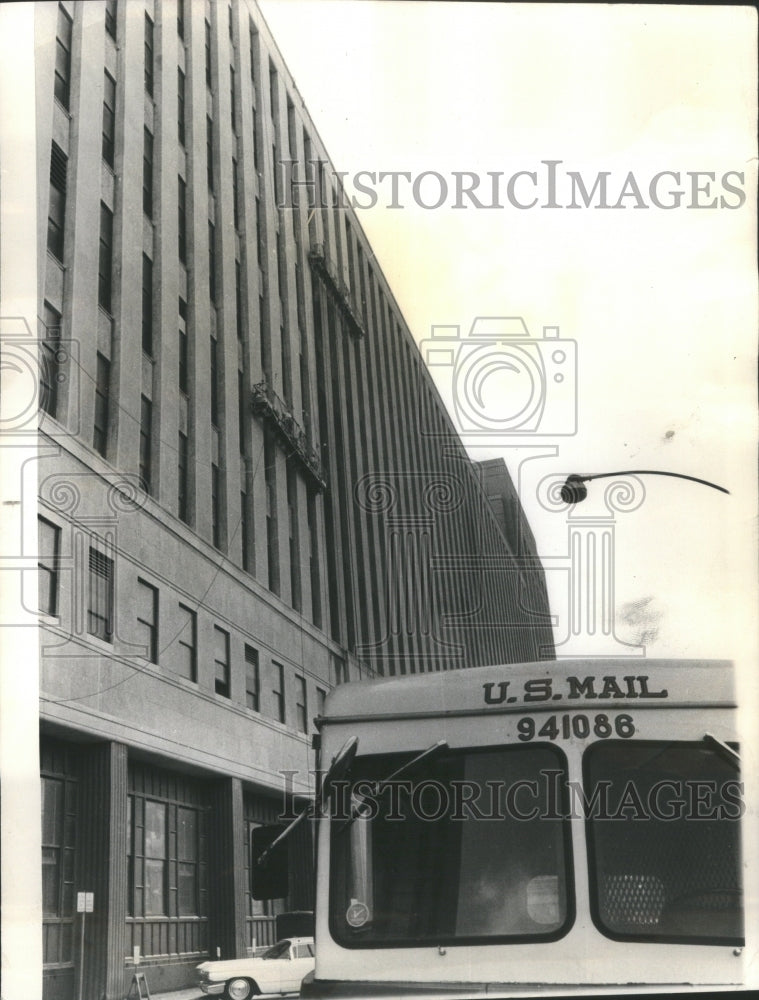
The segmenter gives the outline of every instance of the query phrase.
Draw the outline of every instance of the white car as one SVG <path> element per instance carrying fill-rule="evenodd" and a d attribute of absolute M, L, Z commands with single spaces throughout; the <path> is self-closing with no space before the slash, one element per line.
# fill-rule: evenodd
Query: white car
<path fill-rule="evenodd" d="M 257 957 L 205 962 L 197 966 L 200 988 L 204 994 L 223 995 L 232 1000 L 243 1000 L 258 995 L 294 993 L 299 992 L 302 979 L 314 969 L 314 942 L 312 937 L 295 937 L 279 941 Z"/>

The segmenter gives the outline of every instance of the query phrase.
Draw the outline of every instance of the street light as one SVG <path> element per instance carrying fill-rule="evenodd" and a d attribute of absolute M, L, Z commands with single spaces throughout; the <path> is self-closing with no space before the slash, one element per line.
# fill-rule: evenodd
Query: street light
<path fill-rule="evenodd" d="M 712 488 L 724 493 L 729 494 L 728 490 L 714 483 L 698 478 L 682 474 L 657 470 L 624 470 L 619 472 L 603 473 L 586 475 L 570 474 L 560 490 L 561 500 L 568 504 L 575 504 L 583 501 L 587 496 L 587 489 L 583 483 L 595 479 L 631 475 L 655 475 L 673 477 L 698 483 Z"/>

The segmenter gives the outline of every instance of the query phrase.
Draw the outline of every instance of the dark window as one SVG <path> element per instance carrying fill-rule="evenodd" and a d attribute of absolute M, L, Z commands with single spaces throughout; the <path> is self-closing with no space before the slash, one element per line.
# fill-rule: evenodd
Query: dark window
<path fill-rule="evenodd" d="M 145 13 L 144 46 L 145 63 L 144 72 L 145 89 L 148 95 L 152 98 L 154 89 L 154 25 L 152 19 Z"/>
<path fill-rule="evenodd" d="M 276 459 L 276 451 L 271 437 L 267 432 L 264 442 L 265 485 L 266 495 L 266 515 L 268 562 L 268 584 L 271 591 L 278 594 L 280 585 L 277 506 L 275 465 Z"/>
<path fill-rule="evenodd" d="M 211 336 L 210 343 L 210 352 L 211 406 L 211 420 L 213 425 L 217 427 L 220 425 L 219 384 L 218 343 L 216 339 Z"/>
<path fill-rule="evenodd" d="M 309 551 L 311 594 L 312 614 L 312 620 L 315 625 L 320 628 L 322 623 L 321 594 L 321 580 L 319 564 L 318 541 L 317 499 L 314 491 L 309 488 L 307 503 L 308 530 L 309 536 Z"/>
<path fill-rule="evenodd" d="M 241 456 L 246 453 L 247 415 L 247 402 L 244 384 L 244 375 L 243 371 L 238 369 L 238 426 L 239 448 Z"/>
<path fill-rule="evenodd" d="M 209 294 L 212 305 L 216 303 L 217 295 L 216 258 L 215 235 L 215 227 L 213 223 L 208 222 L 208 233 L 209 273 Z"/>
<path fill-rule="evenodd" d="M 178 141 L 183 146 L 185 145 L 186 135 L 185 118 L 186 112 L 185 108 L 186 100 L 186 80 L 184 72 L 178 67 L 177 111 L 178 131 Z"/>
<path fill-rule="evenodd" d="M 113 626 L 113 587 L 114 583 L 113 568 L 113 560 L 92 547 L 89 548 L 89 594 L 88 617 L 88 632 L 107 642 L 112 642 Z"/>
<path fill-rule="evenodd" d="M 732 945 L 743 945 L 742 879 L 739 828 L 741 783 L 736 760 L 726 751 L 705 742 L 606 741 L 593 744 L 583 755 L 586 801 L 598 803 L 588 810 L 587 825 L 592 918 L 600 931 L 611 939 Z"/>
<path fill-rule="evenodd" d="M 115 115 L 116 89 L 116 82 L 106 70 L 104 76 L 104 87 L 102 129 L 102 157 L 109 166 L 113 167 L 114 161 Z"/>
<path fill-rule="evenodd" d="M 250 63 L 251 69 L 251 79 L 255 90 L 257 71 L 257 51 L 258 33 L 251 20 L 249 20 Z"/>
<path fill-rule="evenodd" d="M 230 698 L 230 639 L 229 634 L 218 626 L 214 626 L 214 663 L 215 693 Z"/>
<path fill-rule="evenodd" d="M 105 9 L 105 30 L 115 41 L 117 37 L 117 0 L 106 0 Z"/>
<path fill-rule="evenodd" d="M 252 126 L 253 148 L 253 157 L 254 167 L 258 170 L 258 141 L 259 143 L 258 134 L 258 127 L 256 109 L 252 107 Z"/>
<path fill-rule="evenodd" d="M 330 878 L 330 931 L 343 947 L 406 947 L 439 941 L 458 944 L 503 941 L 556 940 L 566 933 L 572 921 L 571 854 L 566 786 L 566 756 L 553 746 L 531 745 L 451 750 L 415 766 L 406 787 L 402 781 L 393 795 L 378 795 L 376 814 L 346 835 L 345 824 L 332 823 Z M 411 760 L 411 753 L 358 756 L 351 767 L 351 783 L 379 781 Z M 476 806 L 498 820 L 489 823 L 460 808 L 452 790 L 465 784 L 482 793 Z M 367 916 L 360 929 L 350 925 L 350 899 L 360 900 Z M 346 803 L 353 789 L 346 789 Z"/>
<path fill-rule="evenodd" d="M 222 540 L 221 503 L 221 480 L 220 469 L 218 465 L 212 464 L 211 470 L 212 474 L 211 488 L 212 492 L 212 539 L 215 547 L 220 548 Z"/>
<path fill-rule="evenodd" d="M 228 22 L 229 38 L 232 43 L 234 41 L 233 28 L 233 14 L 231 4 L 228 8 Z"/>
<path fill-rule="evenodd" d="M 284 676 L 284 667 L 282 664 L 272 661 L 271 667 L 272 671 L 272 690 L 274 709 L 274 718 L 284 724 L 286 720 Z"/>
<path fill-rule="evenodd" d="M 197 915 L 199 911 L 198 840 L 199 836 L 198 811 L 193 809 L 177 807 L 177 880 L 178 912 L 179 916 Z"/>
<path fill-rule="evenodd" d="M 65 109 L 69 110 L 70 94 L 72 20 L 59 3 L 58 12 L 58 21 L 56 43 L 55 76 L 54 91 L 56 98 Z"/>
<path fill-rule="evenodd" d="M 241 265 L 238 259 L 235 262 L 235 275 L 236 317 L 237 339 L 243 341 L 243 326 L 242 303 L 242 282 Z"/>
<path fill-rule="evenodd" d="M 188 365 L 188 339 L 186 331 L 180 328 L 179 333 L 179 363 L 178 380 L 180 391 L 188 395 L 189 380 L 188 377 L 189 370 Z"/>
<path fill-rule="evenodd" d="M 187 212 L 186 183 L 180 176 L 178 179 L 178 256 L 181 263 L 186 264 L 187 260 Z"/>
<path fill-rule="evenodd" d="M 317 704 L 317 712 L 319 716 L 323 716 L 324 712 L 327 693 L 324 689 L 318 687 L 316 688 Z"/>
<path fill-rule="evenodd" d="M 110 373 L 110 361 L 98 352 L 97 357 L 97 371 L 95 393 L 95 406 L 93 440 L 93 446 L 98 453 L 106 458 L 109 413 Z"/>
<path fill-rule="evenodd" d="M 207 126 L 206 132 L 207 168 L 207 180 L 208 188 L 213 192 L 214 185 L 213 150 L 213 121 L 210 116 L 207 116 L 206 124 Z"/>
<path fill-rule="evenodd" d="M 231 113 L 231 124 L 232 132 L 236 133 L 236 112 L 235 71 L 233 66 L 230 66 L 230 91 Z"/>
<path fill-rule="evenodd" d="M 187 524 L 189 515 L 188 507 L 189 485 L 188 479 L 189 469 L 188 436 L 179 430 L 178 435 L 178 493 L 177 497 L 178 505 L 178 516 Z"/>
<path fill-rule="evenodd" d="M 306 680 L 300 676 L 296 676 L 296 709 L 297 725 L 301 732 L 307 733 L 308 729 L 307 698 Z"/>
<path fill-rule="evenodd" d="M 179 603 L 180 621 L 180 627 L 178 637 L 179 655 L 177 665 L 177 673 L 191 681 L 196 681 L 197 671 L 197 617 L 195 611 Z"/>
<path fill-rule="evenodd" d="M 207 19 L 205 25 L 205 72 L 206 84 L 210 89 L 212 80 L 211 75 L 211 26 Z"/>
<path fill-rule="evenodd" d="M 137 640 L 147 651 L 147 659 L 153 663 L 158 663 L 158 633 L 159 597 L 157 588 L 138 578 L 138 594 L 137 617 L 138 626 L 137 635 Z"/>
<path fill-rule="evenodd" d="M 105 204 L 101 202 L 100 209 L 99 261 L 98 268 L 98 300 L 101 307 L 110 313 L 112 306 L 112 258 L 113 236 L 113 214 Z"/>
<path fill-rule="evenodd" d="M 144 132 L 143 157 L 143 212 L 152 220 L 153 212 L 153 170 L 154 148 L 154 136 L 146 126 Z"/>
<path fill-rule="evenodd" d="M 45 335 L 40 346 L 40 408 L 54 418 L 57 413 L 58 392 L 59 378 L 63 379 L 62 360 L 63 356 L 60 350 L 61 324 L 61 315 L 45 301 L 44 306 L 44 317 Z"/>
<path fill-rule="evenodd" d="M 242 551 L 242 568 L 247 572 L 251 572 L 252 563 L 251 558 L 251 517 L 249 507 L 248 495 L 245 491 L 241 491 L 241 529 L 242 535 L 241 539 Z"/>
<path fill-rule="evenodd" d="M 298 518 L 297 474 L 290 460 L 287 464 L 287 488 L 290 566 L 291 601 L 293 609 L 301 610 L 300 548 L 299 541 Z"/>
<path fill-rule="evenodd" d="M 153 263 L 147 255 L 143 254 L 142 261 L 142 349 L 145 354 L 152 357 L 153 351 Z"/>
<path fill-rule="evenodd" d="M 264 259 L 263 236 L 262 217 L 260 199 L 256 196 L 256 237 L 257 241 L 256 245 L 257 261 L 259 265 L 262 265 Z"/>
<path fill-rule="evenodd" d="M 256 712 L 260 711 L 260 679 L 258 651 L 252 646 L 245 644 L 246 688 L 246 706 Z"/>
<path fill-rule="evenodd" d="M 240 227 L 239 196 L 238 167 L 237 159 L 233 159 L 232 164 L 233 198 L 233 216 L 235 229 L 239 231 Z"/>
<path fill-rule="evenodd" d="M 184 0 L 177 0 L 177 30 L 178 36 L 183 40 L 185 36 L 185 5 Z"/>
<path fill-rule="evenodd" d="M 152 403 L 143 395 L 141 399 L 140 433 L 139 444 L 139 475 L 142 488 L 149 493 L 151 488 L 151 446 L 152 424 Z"/>
<path fill-rule="evenodd" d="M 64 252 L 64 231 L 67 185 L 67 157 L 54 141 L 51 146 L 50 179 L 50 192 L 48 218 L 47 248 L 59 261 L 63 262 Z"/>
<path fill-rule="evenodd" d="M 72 908 L 73 884 L 73 823 L 76 804 L 75 783 L 59 778 L 41 776 L 42 806 L 42 909 L 44 918 L 50 918 L 70 916 Z M 44 937 L 45 951 L 45 961 L 51 961 L 71 953 L 70 944 L 60 940 L 70 928 L 70 923 L 48 923 Z"/>
<path fill-rule="evenodd" d="M 44 518 L 38 517 L 38 599 L 39 609 L 41 613 L 53 616 L 57 615 L 60 535 L 60 529 Z"/>

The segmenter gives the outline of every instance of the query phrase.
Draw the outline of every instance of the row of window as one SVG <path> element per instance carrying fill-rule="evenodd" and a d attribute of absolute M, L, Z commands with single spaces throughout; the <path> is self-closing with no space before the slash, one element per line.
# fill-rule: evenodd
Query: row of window
<path fill-rule="evenodd" d="M 138 577 L 131 644 L 140 646 L 150 663 L 159 664 L 166 649 L 171 646 L 170 667 L 176 674 L 197 683 L 198 668 L 198 623 L 196 611 L 180 602 L 170 611 L 172 640 L 163 648 L 160 642 L 160 597 L 158 587 Z M 309 711 L 306 678 L 298 673 L 287 675 L 284 664 L 271 660 L 263 678 L 258 649 L 246 642 L 244 646 L 246 707 L 259 713 L 268 707 L 268 714 L 281 723 L 291 725 L 305 733 L 309 731 Z M 112 559 L 91 545 L 89 549 L 87 627 L 88 633 L 108 643 L 114 642 L 114 564 Z M 39 517 L 39 549 L 38 572 L 40 613 L 52 616 L 59 614 L 60 528 L 43 517 Z M 231 697 L 232 654 L 230 632 L 218 625 L 213 625 L 214 692 L 227 699 Z M 295 718 L 288 718 L 287 688 L 291 683 L 294 688 Z M 326 689 L 316 687 L 316 710 L 322 714 Z M 335 679 L 338 684 L 347 677 L 335 668 Z"/>

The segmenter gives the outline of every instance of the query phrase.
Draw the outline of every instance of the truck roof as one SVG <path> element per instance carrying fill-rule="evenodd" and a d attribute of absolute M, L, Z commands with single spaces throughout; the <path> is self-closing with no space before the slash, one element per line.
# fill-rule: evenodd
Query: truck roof
<path fill-rule="evenodd" d="M 538 709 L 578 708 L 592 703 L 609 708 L 630 707 L 736 707 L 733 666 L 728 660 L 621 658 L 578 658 L 485 666 L 445 672 L 428 672 L 342 685 L 332 690 L 327 699 L 320 724 L 353 720 L 477 714 L 488 712 L 523 712 Z"/>

